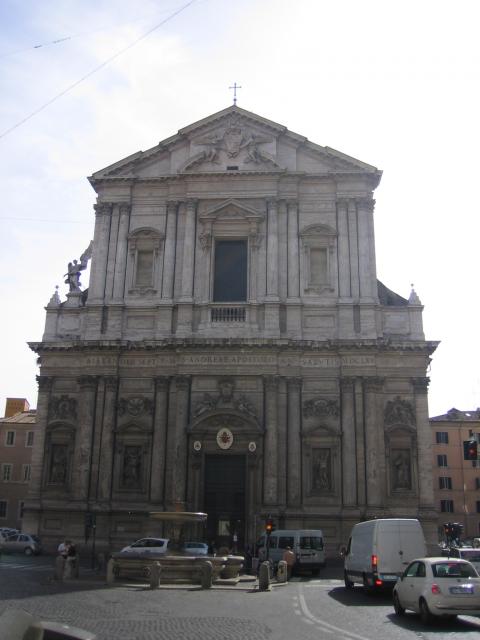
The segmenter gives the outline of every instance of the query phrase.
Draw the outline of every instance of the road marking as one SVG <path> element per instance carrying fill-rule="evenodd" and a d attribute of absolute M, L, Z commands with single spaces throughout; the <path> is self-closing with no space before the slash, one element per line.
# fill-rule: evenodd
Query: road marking
<path fill-rule="evenodd" d="M 371 639 L 346 630 L 326 622 L 314 616 L 309 610 L 302 592 L 302 587 L 300 586 L 299 600 L 301 609 L 306 621 L 309 620 L 317 624 L 319 628 L 326 632 L 336 632 L 345 638 L 357 640 L 371 640 Z"/>

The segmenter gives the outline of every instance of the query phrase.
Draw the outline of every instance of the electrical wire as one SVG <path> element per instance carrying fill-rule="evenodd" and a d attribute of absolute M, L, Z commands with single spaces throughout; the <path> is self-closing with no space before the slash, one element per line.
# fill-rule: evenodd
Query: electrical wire
<path fill-rule="evenodd" d="M 192 5 L 197 0 L 191 0 L 168 16 L 128 45 L 116 53 L 96 67 L 91 71 L 72 84 L 24 118 L 0 134 L 0 139 L 4 137 L 45 109 L 57 100 L 62 97 L 74 88 L 106 66 L 121 55 L 133 47 L 139 42 L 144 39 L 159 28 L 171 20 Z"/>

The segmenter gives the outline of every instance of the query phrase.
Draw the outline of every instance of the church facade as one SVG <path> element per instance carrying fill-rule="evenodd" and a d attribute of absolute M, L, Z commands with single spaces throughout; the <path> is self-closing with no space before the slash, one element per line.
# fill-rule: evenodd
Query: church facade
<path fill-rule="evenodd" d="M 179 509 L 209 513 L 204 538 L 228 545 L 254 543 L 268 516 L 281 528 L 323 528 L 330 554 L 347 541 L 352 525 L 364 518 L 397 516 L 418 517 L 432 542 L 436 534 L 426 369 L 437 343 L 424 340 L 421 303 L 413 291 L 407 301 L 377 281 L 373 218 L 373 192 L 382 177 L 378 169 L 327 147 L 318 146 L 280 125 L 234 105 L 189 126 L 146 152 L 138 152 L 90 176 L 96 195 L 94 241 L 78 262 L 69 264 L 69 292 L 64 303 L 55 293 L 47 307 L 43 341 L 29 344 L 40 357 L 36 444 L 32 462 L 32 490 L 25 508 L 25 525 L 47 541 L 83 535 L 85 518 L 95 517 L 97 544 L 113 549 L 144 535 L 161 534 L 148 512 Z M 82 292 L 77 277 L 92 256 L 89 289 Z"/>

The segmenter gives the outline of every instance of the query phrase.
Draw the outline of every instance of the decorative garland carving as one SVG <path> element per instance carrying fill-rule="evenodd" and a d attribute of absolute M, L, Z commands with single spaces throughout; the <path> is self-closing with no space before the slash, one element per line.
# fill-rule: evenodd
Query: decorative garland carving
<path fill-rule="evenodd" d="M 123 398 L 118 401 L 118 412 L 120 416 L 127 414 L 134 417 L 137 417 L 143 414 L 152 415 L 154 406 L 152 400 L 140 397 L 133 397 L 127 399 Z"/>
<path fill-rule="evenodd" d="M 77 417 L 77 402 L 75 398 L 71 398 L 67 395 L 63 395 L 59 397 L 52 397 L 49 403 L 49 413 L 51 419 L 66 420 L 70 419 L 75 420 Z"/>
<path fill-rule="evenodd" d="M 384 415 L 384 421 L 386 426 L 397 424 L 401 424 L 413 426 L 415 425 L 415 414 L 413 406 L 409 401 L 403 400 L 398 395 L 393 401 L 391 400 L 386 403 Z"/>
<path fill-rule="evenodd" d="M 252 403 L 243 394 L 234 399 L 234 382 L 229 379 L 222 379 L 218 381 L 219 394 L 215 397 L 209 393 L 204 393 L 202 399 L 196 403 L 193 411 L 193 415 L 196 419 L 203 414 L 209 412 L 214 411 L 220 408 L 232 407 L 237 411 L 248 415 L 255 418 L 257 417 L 256 409 Z"/>
<path fill-rule="evenodd" d="M 338 417 L 339 413 L 339 405 L 337 400 L 330 400 L 319 398 L 304 401 L 303 410 L 303 414 L 305 418 L 316 417 L 325 417 L 327 416 Z"/>

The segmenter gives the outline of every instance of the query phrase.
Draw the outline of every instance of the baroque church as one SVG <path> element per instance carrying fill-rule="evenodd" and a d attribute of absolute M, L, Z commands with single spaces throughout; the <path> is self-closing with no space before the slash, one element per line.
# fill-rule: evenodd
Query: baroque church
<path fill-rule="evenodd" d="M 278 528 L 322 528 L 330 556 L 347 540 L 353 523 L 374 517 L 419 517 L 429 541 L 436 540 L 426 369 L 438 343 L 424 340 L 421 302 L 413 290 L 407 300 L 377 281 L 372 196 L 382 176 L 377 168 L 328 147 L 320 146 L 276 123 L 234 105 L 184 128 L 147 151 L 140 151 L 90 176 L 96 194 L 94 240 L 79 260 L 69 264 L 66 301 L 55 293 L 47 306 L 45 330 L 41 342 L 29 343 L 40 359 L 36 442 L 32 461 L 31 492 L 25 507 L 24 526 L 52 544 L 64 535 L 81 539 L 86 520 L 95 519 L 97 545 L 113 550 L 140 537 L 164 533 L 149 512 L 168 510 L 203 511 L 209 515 L 204 530 L 196 532 L 206 540 L 241 548 L 254 542 L 263 530 L 265 518 L 272 517 Z M 78 276 L 91 258 L 89 287 L 82 291 Z"/>

